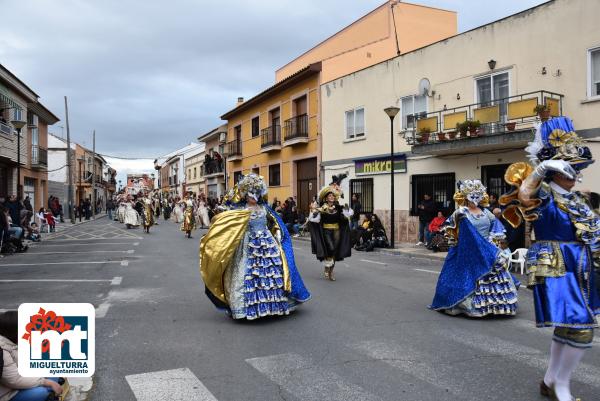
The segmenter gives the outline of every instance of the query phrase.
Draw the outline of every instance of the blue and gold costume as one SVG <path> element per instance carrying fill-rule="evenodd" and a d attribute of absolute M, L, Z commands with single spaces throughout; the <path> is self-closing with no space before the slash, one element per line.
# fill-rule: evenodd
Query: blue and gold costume
<path fill-rule="evenodd" d="M 253 173 L 243 178 L 230 196 L 229 205 L 233 210 L 227 210 L 215 216 L 208 232 L 202 239 L 200 247 L 200 268 L 207 295 L 217 308 L 224 310 L 235 319 L 246 319 L 251 320 L 265 316 L 286 315 L 298 305 L 310 299 L 310 294 L 304 285 L 295 263 L 290 235 L 280 217 L 261 201 L 267 192 L 262 179 Z M 252 196 L 260 202 L 254 207 L 248 207 L 245 203 L 246 196 Z"/>
<path fill-rule="evenodd" d="M 489 315 L 515 315 L 517 310 L 517 293 L 518 283 L 508 271 L 508 258 L 495 244 L 504 237 L 504 228 L 491 212 L 483 208 L 480 214 L 472 214 L 466 206 L 460 206 L 446 221 L 444 228 L 446 235 L 453 244 L 448 253 L 438 281 L 434 298 L 430 308 L 452 315 L 464 314 L 471 317 L 481 317 Z M 454 198 L 459 205 L 464 205 L 468 201 L 484 205 L 488 202 L 485 188 L 478 180 L 459 183 L 459 189 Z M 475 193 L 473 198 L 471 191 Z"/>
<path fill-rule="evenodd" d="M 500 198 L 500 203 L 506 207 L 502 215 L 514 228 L 526 221 L 532 223 L 536 241 L 528 250 L 527 259 L 528 286 L 533 289 L 537 327 L 555 327 L 548 368 L 540 387 L 541 394 L 560 400 L 572 400 L 570 385 L 571 374 L 593 341 L 593 328 L 597 327 L 596 315 L 600 314 L 600 297 L 595 280 L 594 265 L 600 256 L 600 219 L 590 206 L 586 197 L 572 189 L 582 169 L 593 163 L 591 152 L 574 130 L 571 120 L 566 117 L 557 117 L 543 123 L 538 127 L 534 141 L 526 149 L 535 167 L 523 162 L 510 165 L 504 179 L 515 187 L 514 191 Z"/>

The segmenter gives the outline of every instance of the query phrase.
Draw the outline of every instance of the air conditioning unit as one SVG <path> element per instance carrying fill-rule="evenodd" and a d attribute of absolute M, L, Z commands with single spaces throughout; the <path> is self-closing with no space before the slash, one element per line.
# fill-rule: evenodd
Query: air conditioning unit
<path fill-rule="evenodd" d="M 219 141 L 222 143 L 225 143 L 226 141 L 226 132 L 221 132 L 223 133 L 220 133 Z"/>

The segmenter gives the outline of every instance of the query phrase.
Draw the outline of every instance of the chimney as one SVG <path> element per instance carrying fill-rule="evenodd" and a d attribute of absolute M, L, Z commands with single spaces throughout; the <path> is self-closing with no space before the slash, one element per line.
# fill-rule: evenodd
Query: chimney
<path fill-rule="evenodd" d="M 243 97 L 239 97 L 237 98 L 237 102 L 236 106 L 237 106 L 241 105 L 244 101 L 244 98 Z"/>

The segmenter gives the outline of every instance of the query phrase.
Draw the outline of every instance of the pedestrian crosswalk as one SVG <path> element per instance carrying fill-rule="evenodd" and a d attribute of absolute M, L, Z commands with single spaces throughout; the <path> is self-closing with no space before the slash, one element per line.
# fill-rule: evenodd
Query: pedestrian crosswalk
<path fill-rule="evenodd" d="M 265 399 L 279 399 L 305 401 L 376 401 L 393 399 L 399 401 L 439 399 L 466 401 L 518 399 L 537 399 L 537 384 L 546 369 L 550 335 L 543 331 L 539 342 L 532 345 L 523 345 L 516 334 L 521 330 L 515 329 L 515 336 L 508 339 L 502 335 L 490 335 L 469 330 L 467 325 L 459 328 L 452 327 L 438 333 L 440 346 L 446 352 L 439 352 L 423 346 L 418 337 L 402 336 L 392 339 L 387 338 L 362 340 L 343 345 L 343 360 L 334 360 L 325 353 L 309 355 L 292 352 L 252 357 L 242 361 L 260 376 L 254 376 L 256 387 L 262 389 Z M 215 401 L 219 399 L 209 390 L 212 382 L 202 383 L 188 368 L 160 372 L 144 373 L 125 377 L 137 400 L 142 401 L 153 399 Z M 593 350 L 573 376 L 573 388 L 596 395 L 600 389 L 600 365 L 597 358 L 598 352 Z M 515 319 L 506 321 L 507 332 L 511 330 Z M 221 399 L 231 399 L 221 386 Z M 386 371 L 381 378 L 371 372 Z M 383 383 L 394 390 L 382 389 Z"/>

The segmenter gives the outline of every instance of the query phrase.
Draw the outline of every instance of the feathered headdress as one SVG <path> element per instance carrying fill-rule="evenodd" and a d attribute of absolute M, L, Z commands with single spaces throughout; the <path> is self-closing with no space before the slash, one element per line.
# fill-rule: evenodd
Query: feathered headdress
<path fill-rule="evenodd" d="M 479 179 L 469 180 L 459 181 L 457 184 L 457 190 L 453 197 L 458 206 L 467 206 L 469 201 L 481 206 L 485 207 L 489 206 L 489 198 L 486 188 Z"/>
<path fill-rule="evenodd" d="M 265 183 L 263 177 L 253 173 L 249 173 L 241 178 L 235 186 L 228 193 L 226 197 L 228 201 L 235 203 L 244 202 L 247 196 L 254 198 L 257 202 L 264 201 L 268 191 Z"/>
<path fill-rule="evenodd" d="M 567 117 L 557 117 L 546 121 L 538 125 L 534 139 L 525 149 L 531 162 L 536 165 L 541 162 L 547 160 L 564 160 L 570 163 L 574 169 L 579 170 L 585 168 L 594 162 L 591 152 L 584 139 L 578 136 L 573 126 L 571 119 Z"/>

